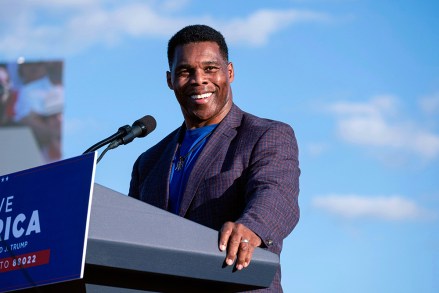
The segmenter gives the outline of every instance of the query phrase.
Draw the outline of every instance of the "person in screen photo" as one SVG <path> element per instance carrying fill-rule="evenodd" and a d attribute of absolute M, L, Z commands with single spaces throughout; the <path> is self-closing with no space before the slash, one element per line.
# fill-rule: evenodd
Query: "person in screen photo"
<path fill-rule="evenodd" d="M 18 71 L 22 84 L 18 91 L 17 101 L 14 108 L 15 112 L 14 119 L 15 123 L 29 126 L 32 130 L 46 162 L 51 162 L 61 159 L 61 133 L 62 117 L 64 105 L 64 90 L 62 82 L 62 62 L 26 62 L 19 65 Z"/>

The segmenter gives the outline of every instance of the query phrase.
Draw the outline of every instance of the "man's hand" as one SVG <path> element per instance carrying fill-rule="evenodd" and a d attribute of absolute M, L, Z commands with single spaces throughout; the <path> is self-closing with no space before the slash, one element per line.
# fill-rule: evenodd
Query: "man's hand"
<path fill-rule="evenodd" d="M 227 253 L 225 261 L 227 265 L 232 265 L 236 258 L 236 269 L 241 270 L 249 265 L 252 258 L 253 252 L 256 247 L 260 246 L 262 242 L 259 236 L 242 224 L 238 224 L 233 222 L 226 222 L 222 227 L 220 231 L 219 248 L 221 251 L 225 251 L 227 248 Z"/>

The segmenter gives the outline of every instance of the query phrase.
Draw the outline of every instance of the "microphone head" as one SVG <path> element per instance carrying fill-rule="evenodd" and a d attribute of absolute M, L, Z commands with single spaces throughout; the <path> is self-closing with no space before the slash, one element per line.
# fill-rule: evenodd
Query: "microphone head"
<path fill-rule="evenodd" d="M 133 123 L 133 127 L 135 125 L 139 126 L 142 130 L 141 134 L 137 137 L 144 137 L 153 131 L 156 127 L 156 119 L 149 115 L 147 115 L 138 120 Z"/>

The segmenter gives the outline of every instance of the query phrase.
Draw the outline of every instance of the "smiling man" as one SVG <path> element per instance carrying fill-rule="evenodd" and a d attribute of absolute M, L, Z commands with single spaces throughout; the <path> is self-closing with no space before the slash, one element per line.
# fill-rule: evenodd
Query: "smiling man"
<path fill-rule="evenodd" d="M 280 254 L 283 240 L 293 230 L 299 219 L 298 195 L 300 174 L 297 143 L 292 128 L 287 124 L 254 116 L 243 111 L 234 104 L 231 87 L 234 77 L 234 66 L 228 59 L 228 49 L 222 34 L 206 25 L 192 25 L 182 29 L 171 38 L 168 45 L 168 58 L 170 70 L 166 75 L 169 88 L 174 92 L 183 114 L 184 123 L 156 145 L 142 154 L 134 164 L 129 195 L 146 202 L 219 231 L 219 249 L 226 252 L 225 262 L 239 270 L 249 267 L 255 246 Z M 257 292 L 282 292 L 280 266 L 271 286 Z"/>

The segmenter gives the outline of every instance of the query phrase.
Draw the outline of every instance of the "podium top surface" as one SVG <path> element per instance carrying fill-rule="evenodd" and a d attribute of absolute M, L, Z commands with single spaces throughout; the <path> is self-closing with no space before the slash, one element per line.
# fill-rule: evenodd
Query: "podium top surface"
<path fill-rule="evenodd" d="M 225 283 L 244 284 L 257 287 L 269 287 L 279 264 L 279 259 L 277 255 L 259 248 L 254 251 L 252 262 L 248 268 L 237 272 L 233 266 L 225 266 L 224 261 L 226 254 L 218 249 L 218 232 L 214 230 L 124 195 L 95 183 L 92 204 L 86 261 L 88 265 L 102 266 L 161 275 Z"/>

